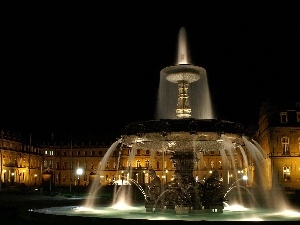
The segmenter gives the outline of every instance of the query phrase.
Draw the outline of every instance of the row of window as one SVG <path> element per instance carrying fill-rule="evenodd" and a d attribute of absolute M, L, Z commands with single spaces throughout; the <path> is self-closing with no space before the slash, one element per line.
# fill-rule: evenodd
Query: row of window
<path fill-rule="evenodd" d="M 76 155 L 79 156 L 81 155 L 82 151 L 84 156 L 88 156 L 88 152 L 87 150 L 76 150 Z M 45 155 L 52 156 L 54 155 L 54 150 L 45 150 L 44 153 Z M 215 154 L 215 151 L 203 151 L 203 154 L 206 155 L 208 154 L 213 155 Z M 130 155 L 131 153 L 131 149 L 129 149 L 127 153 L 123 151 L 123 154 L 126 155 Z M 136 155 L 141 155 L 141 151 L 143 151 L 139 149 L 137 150 L 136 151 Z M 95 156 L 95 151 L 93 150 L 90 151 L 90 156 Z M 149 155 L 150 157 L 150 150 L 145 150 L 145 155 Z M 103 151 L 99 150 L 98 153 L 99 156 L 103 156 Z M 67 156 L 67 151 L 63 151 L 62 155 L 65 156 Z M 113 156 L 117 156 L 117 151 L 114 151 L 113 154 Z M 156 153 L 157 157 L 163 153 L 157 152 Z M 60 155 L 60 151 L 57 151 L 56 154 L 58 156 Z M 70 151 L 69 155 L 71 156 L 75 156 L 73 155 L 75 154 L 71 155 L 72 151 Z M 220 151 L 216 151 L 218 152 L 218 155 L 220 155 Z M 166 152 L 165 155 L 167 155 Z"/>
<path fill-rule="evenodd" d="M 203 169 L 222 169 L 222 161 L 218 161 L 218 165 L 216 167 L 214 159 L 213 161 L 211 159 L 209 167 L 207 164 L 205 159 L 203 162 Z M 60 162 L 56 162 L 55 167 L 55 169 L 59 170 L 60 169 L 68 169 L 67 163 L 65 160 L 62 164 L 62 168 L 60 168 Z M 54 167 L 53 168 L 54 161 L 52 160 L 46 161 L 45 159 L 44 164 L 44 168 L 48 168 L 53 169 Z M 127 159 L 126 163 L 127 164 L 123 163 L 122 167 L 130 167 L 132 166 L 131 162 Z M 136 167 L 138 168 L 143 167 L 141 160 L 136 160 Z M 150 166 L 150 162 L 147 158 L 144 163 L 144 167 L 149 168 Z M 91 170 L 94 170 L 99 166 L 94 164 L 94 162 L 91 162 Z M 234 163 L 235 168 L 239 168 L 239 164 L 237 160 L 236 159 Z M 168 169 L 168 161 L 164 161 L 164 169 Z M 84 161 L 83 169 L 88 169 L 88 163 Z M 111 167 L 110 166 L 109 162 L 106 162 L 105 169 L 109 169 Z M 70 169 L 74 169 L 74 163 L 70 161 Z M 117 165 L 116 161 L 114 162 L 113 163 L 113 169 L 117 169 Z M 158 160 L 156 163 L 156 168 L 159 169 L 160 167 L 160 163 Z M 77 161 L 76 166 L 77 168 L 81 166 L 79 161 Z M 229 168 L 233 167 L 232 166 L 230 160 L 228 163 Z M 197 162 L 196 168 L 198 169 L 199 168 L 199 164 Z M 172 162 L 172 167 L 174 170 L 175 166 Z"/>
<path fill-rule="evenodd" d="M 288 121 L 289 117 L 288 119 L 288 113 L 286 112 L 281 112 L 280 115 L 281 123 L 288 123 L 289 119 Z M 297 112 L 296 115 L 296 119 L 297 123 L 300 123 L 300 112 Z"/>
<path fill-rule="evenodd" d="M 285 155 L 289 155 L 290 153 L 290 144 L 289 137 L 288 137 L 285 135 L 281 137 L 281 141 L 282 147 L 283 152 L 281 152 Z M 298 149 L 300 153 L 300 137 L 298 137 Z"/>

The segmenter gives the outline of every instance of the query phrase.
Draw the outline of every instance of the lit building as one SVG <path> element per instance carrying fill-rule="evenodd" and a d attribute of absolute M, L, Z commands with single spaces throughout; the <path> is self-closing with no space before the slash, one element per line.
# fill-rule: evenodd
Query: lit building
<path fill-rule="evenodd" d="M 42 180 L 41 176 L 42 172 L 42 161 L 43 157 L 42 154 L 41 149 L 35 146 L 31 145 L 31 142 L 27 143 L 18 136 L 1 131 L 0 142 L 0 175 L 1 179 L 0 184 L 1 189 L 6 187 L 15 186 L 17 185 L 21 187 L 39 185 Z"/>
<path fill-rule="evenodd" d="M 172 180 L 175 169 L 174 164 L 170 159 L 172 155 L 167 153 L 163 157 L 161 152 L 152 153 L 147 149 L 134 149 L 129 146 L 123 146 L 119 142 L 111 153 L 107 155 L 111 148 L 111 144 L 102 143 L 98 140 L 82 139 L 74 139 L 64 142 L 53 139 L 46 144 L 42 144 L 37 146 L 7 133 L 1 132 L 0 143 L 0 159 L 1 189 L 13 186 L 34 186 L 49 189 L 56 187 L 88 186 L 94 181 L 96 176 L 100 176 L 99 183 L 103 185 L 110 185 L 114 183 L 123 184 L 131 179 L 142 185 L 149 183 L 150 179 L 148 172 L 149 168 L 153 168 L 164 184 Z M 260 145 L 265 152 L 267 158 L 260 173 L 263 180 L 263 188 L 267 190 L 279 188 L 292 191 L 300 190 L 300 101 L 291 106 L 274 104 L 269 101 L 263 104 L 259 114 L 258 129 L 253 137 Z M 247 174 L 248 178 L 244 185 L 248 187 L 255 187 L 258 181 L 254 175 L 255 166 L 253 166 L 253 160 L 249 157 L 248 168 L 240 152 L 234 155 L 227 168 L 224 167 L 219 150 L 197 153 L 197 158 L 202 160 L 195 161 L 193 174 L 197 182 L 208 178 L 213 170 L 217 170 L 226 185 L 230 185 Z M 104 165 L 99 165 L 104 157 L 108 157 Z M 78 173 L 76 169 L 82 169 L 82 173 Z"/>
<path fill-rule="evenodd" d="M 265 170 L 264 174 L 266 183 L 268 183 L 269 188 L 272 189 L 278 188 L 288 190 L 300 190 L 300 102 L 286 102 L 275 100 L 267 100 L 262 106 L 259 115 L 259 128 L 255 138 L 262 147 L 268 156 L 269 160 L 265 166 Z"/>

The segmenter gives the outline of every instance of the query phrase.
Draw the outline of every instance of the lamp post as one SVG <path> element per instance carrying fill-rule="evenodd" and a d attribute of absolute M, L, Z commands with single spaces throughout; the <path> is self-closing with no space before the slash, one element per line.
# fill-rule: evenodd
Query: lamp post
<path fill-rule="evenodd" d="M 11 174 L 11 183 L 13 187 L 14 185 L 14 175 L 15 175 L 13 171 Z"/>
<path fill-rule="evenodd" d="M 165 173 L 166 175 L 166 185 L 168 183 L 167 174 L 168 174 L 168 170 L 166 169 Z"/>
<path fill-rule="evenodd" d="M 34 185 L 37 185 L 37 174 L 34 174 L 34 181 L 35 179 Z"/>
<path fill-rule="evenodd" d="M 77 178 L 78 182 L 77 181 L 78 185 L 78 194 L 79 196 L 79 192 L 80 180 L 80 176 L 82 175 L 83 171 L 83 169 L 82 168 L 78 168 L 76 172 L 78 176 Z"/>
<path fill-rule="evenodd" d="M 80 184 L 80 176 L 82 175 L 83 171 L 83 169 L 82 168 L 78 168 L 76 172 L 78 176 L 77 180 L 78 178 L 78 187 Z"/>

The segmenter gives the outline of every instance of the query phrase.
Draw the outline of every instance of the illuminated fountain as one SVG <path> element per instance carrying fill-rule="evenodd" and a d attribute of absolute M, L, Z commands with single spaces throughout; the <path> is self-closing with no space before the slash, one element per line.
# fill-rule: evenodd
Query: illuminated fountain
<path fill-rule="evenodd" d="M 205 69 L 191 64 L 187 44 L 185 28 L 181 28 L 179 34 L 178 54 L 176 64 L 161 70 L 156 120 L 142 121 L 129 124 L 125 127 L 122 137 L 111 146 L 99 164 L 98 171 L 102 171 L 106 162 L 112 153 L 118 146 L 131 148 L 129 159 L 134 160 L 136 149 L 145 149 L 150 151 L 150 161 L 148 173 L 151 179 L 145 190 L 140 186 L 138 181 L 133 179 L 129 170 L 126 176 L 120 170 L 122 183 L 118 183 L 112 206 L 101 207 L 95 204 L 94 200 L 99 188 L 99 175 L 90 188 L 90 195 L 83 207 L 71 207 L 59 208 L 59 212 L 52 210 L 53 214 L 88 217 L 159 220 L 184 220 L 188 221 L 213 220 L 300 220 L 300 213 L 293 211 L 283 211 L 289 205 L 279 193 L 275 199 L 264 194 L 260 194 L 259 204 L 252 191 L 248 187 L 258 190 L 269 190 L 269 184 L 264 182 L 264 176 L 269 176 L 266 167 L 270 161 L 259 144 L 247 136 L 244 128 L 241 124 L 229 121 L 216 119 L 212 109 L 206 73 Z M 162 158 L 163 165 L 165 160 L 170 160 L 174 166 L 172 179 L 164 184 L 160 182 L 160 177 L 156 176 L 154 157 L 158 155 Z M 199 167 L 204 167 L 204 157 L 215 154 L 219 155 L 222 166 L 217 168 L 212 164 L 209 176 L 204 179 L 199 179 L 201 172 Z M 139 188 L 144 197 L 143 206 L 130 206 L 130 193 L 128 187 L 133 185 Z M 241 205 L 243 197 L 241 193 L 247 194 L 248 207 Z M 264 208 L 258 206 L 263 201 Z M 128 196 L 125 200 L 120 196 Z M 232 177 L 236 180 L 230 183 Z M 120 150 L 119 158 L 123 155 Z M 249 202 L 255 204 L 250 206 Z M 235 193 L 232 197 L 231 193 Z M 118 199 L 122 199 L 121 203 Z"/>

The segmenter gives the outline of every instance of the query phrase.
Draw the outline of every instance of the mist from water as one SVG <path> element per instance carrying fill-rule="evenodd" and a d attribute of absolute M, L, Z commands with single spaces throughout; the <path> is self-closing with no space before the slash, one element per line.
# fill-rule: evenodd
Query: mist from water
<path fill-rule="evenodd" d="M 201 76 L 199 80 L 191 83 L 189 85 L 188 91 L 190 107 L 191 107 L 191 118 L 200 119 L 215 119 L 215 115 L 211 99 L 211 96 L 208 79 L 206 72 L 204 68 L 202 68 L 204 72 Z M 176 109 L 178 101 L 178 84 L 167 81 L 164 75 L 160 75 L 159 86 L 157 96 L 157 100 L 156 119 L 178 119 L 176 115 Z M 187 43 L 187 37 L 185 29 L 181 27 L 178 37 L 177 62 L 178 65 L 187 65 L 191 64 L 191 60 Z"/>

